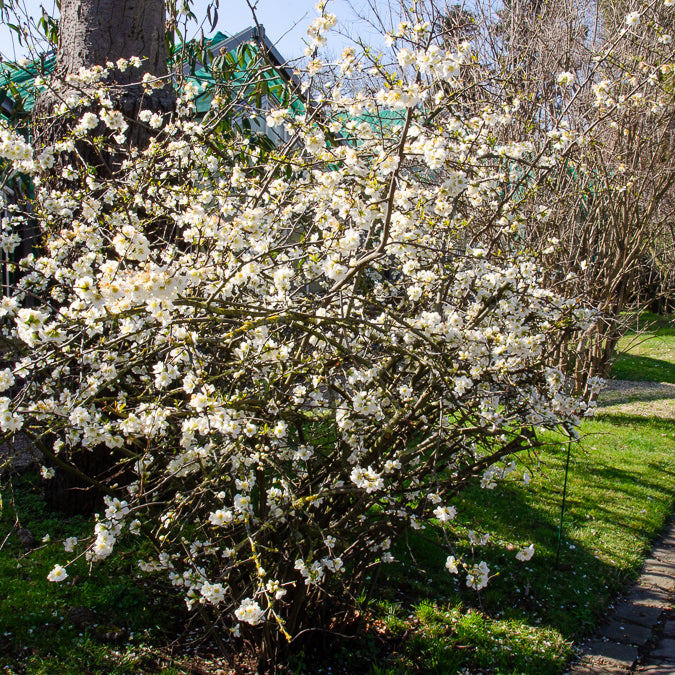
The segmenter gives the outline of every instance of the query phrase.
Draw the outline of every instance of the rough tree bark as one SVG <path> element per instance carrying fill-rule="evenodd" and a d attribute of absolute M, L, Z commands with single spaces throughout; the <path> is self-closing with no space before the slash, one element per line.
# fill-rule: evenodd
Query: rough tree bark
<path fill-rule="evenodd" d="M 140 67 L 111 68 L 106 83 L 112 107 L 125 115 L 129 125 L 125 145 L 133 147 L 143 147 L 151 137 L 147 126 L 135 123 L 140 108 L 167 114 L 175 109 L 176 96 L 168 76 L 164 0 L 61 0 L 58 49 L 53 83 L 38 97 L 33 110 L 33 131 L 36 146 L 48 146 L 67 136 L 68 131 L 87 110 L 98 114 L 99 105 L 91 104 L 71 111 L 66 115 L 55 115 L 55 108 L 72 91 L 65 77 L 86 68 L 136 56 L 142 59 Z M 66 513 L 90 513 L 100 508 L 102 494 L 76 475 L 57 468 L 55 479 L 46 483 L 46 497 L 50 505 Z M 81 163 L 94 170 L 102 182 L 114 175 L 127 151 L 122 151 L 119 156 L 97 152 L 87 140 L 78 141 L 75 153 L 61 153 L 54 166 L 44 177 L 44 185 L 53 189 L 76 190 L 75 183 L 66 184 L 61 176 L 64 166 L 74 167 Z M 81 472 L 101 483 L 124 482 L 125 477 L 119 455 L 102 445 L 91 449 L 82 448 L 70 461 Z M 148 91 L 140 84 L 146 73 L 156 77 L 166 77 L 166 86 Z M 95 134 L 111 134 L 101 122 Z"/>
<path fill-rule="evenodd" d="M 171 112 L 175 105 L 175 95 L 168 80 L 164 88 L 147 93 L 139 83 L 146 73 L 156 77 L 164 77 L 168 75 L 165 33 L 165 0 L 62 0 L 54 83 L 38 99 L 33 110 L 33 123 L 37 145 L 46 145 L 63 134 L 63 126 L 69 123 L 65 118 L 55 123 L 52 115 L 55 105 L 62 100 L 68 89 L 65 79 L 68 75 L 77 73 L 80 68 L 87 68 L 137 56 L 142 58 L 141 66 L 123 69 L 111 68 L 108 83 L 114 86 L 110 95 L 114 107 L 133 121 L 141 106 L 154 112 Z M 141 127 L 132 124 L 128 140 L 131 145 L 142 146 L 148 139 L 148 134 Z"/>
<path fill-rule="evenodd" d="M 64 75 L 77 72 L 79 68 L 105 64 L 110 61 L 137 56 L 144 59 L 141 68 L 130 68 L 122 72 L 116 71 L 114 77 L 117 84 L 128 84 L 138 82 L 146 72 L 156 76 L 165 76 L 167 72 L 167 57 L 165 35 L 165 0 L 61 0 L 61 11 L 59 41 L 57 56 L 57 73 Z"/>

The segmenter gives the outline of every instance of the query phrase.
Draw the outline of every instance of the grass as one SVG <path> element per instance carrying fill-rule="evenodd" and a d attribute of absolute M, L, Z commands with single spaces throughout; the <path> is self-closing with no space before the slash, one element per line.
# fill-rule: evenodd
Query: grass
<path fill-rule="evenodd" d="M 471 557 L 467 530 L 487 527 L 491 533 L 489 545 L 476 549 L 476 560 L 485 560 L 494 576 L 479 596 L 443 568 L 449 551 L 439 530 L 413 533 L 396 545 L 397 562 L 382 568 L 368 612 L 372 620 L 368 636 L 335 647 L 332 672 L 401 675 L 405 673 L 459 673 L 463 667 L 493 673 L 560 674 L 572 651 L 572 641 L 591 630 L 614 596 L 635 578 L 651 542 L 671 513 L 675 488 L 675 431 L 668 422 L 617 415 L 583 423 L 583 444 L 572 446 L 567 502 L 558 563 L 558 530 L 566 455 L 564 447 L 555 446 L 525 460 L 514 473 L 492 490 L 471 487 L 454 502 L 459 511 L 454 554 Z M 80 572 L 58 587 L 43 581 L 53 562 L 64 554 L 56 539 L 80 534 L 85 526 L 83 519 L 62 520 L 44 511 L 35 482 L 26 478 L 15 489 L 23 527 L 29 527 L 39 540 L 48 531 L 54 540 L 27 556 L 19 543 L 11 537 L 0 552 L 0 636 L 0 665 L 15 673 L 188 673 L 169 658 L 163 667 L 157 656 L 163 645 L 181 629 L 185 613 L 135 575 L 128 558 L 116 559 L 89 572 L 82 561 Z M 124 627 L 124 639 L 117 645 L 102 640 L 100 626 L 76 627 L 69 616 L 77 606 L 95 611 L 99 625 Z M 13 510 L 6 494 L 1 529 L 5 533 L 15 520 Z M 516 551 L 534 542 L 536 554 L 528 563 L 515 560 Z M 529 488 L 520 480 L 525 469 L 534 476 Z M 293 672 L 312 673 L 308 658 Z"/>
<path fill-rule="evenodd" d="M 445 674 L 479 672 L 500 675 L 560 675 L 573 652 L 573 643 L 591 631 L 615 597 L 635 579 L 652 542 L 672 514 L 675 491 L 675 429 L 669 420 L 605 413 L 582 424 L 582 443 L 571 446 L 566 506 L 559 530 L 567 449 L 549 435 L 550 446 L 537 455 L 521 456 L 517 469 L 491 491 L 472 486 L 453 502 L 459 513 L 447 543 L 440 528 L 411 533 L 394 546 L 396 561 L 374 573 L 372 598 L 362 606 L 367 626 L 356 637 L 333 640 L 320 654 L 299 655 L 286 665 L 286 673 L 366 673 L 370 675 Z M 138 577 L 129 553 L 89 570 L 82 560 L 67 582 L 56 587 L 44 581 L 47 573 L 64 552 L 57 540 L 83 533 L 87 523 L 81 518 L 64 519 L 45 510 L 37 478 L 26 475 L 13 485 L 19 519 L 39 540 L 48 532 L 53 539 L 28 555 L 14 536 L 5 536 L 15 524 L 16 514 L 9 488 L 4 488 L 0 529 L 0 611 L 0 672 L 75 675 L 82 673 L 155 673 L 177 675 L 193 672 L 194 658 L 184 650 L 174 659 L 170 646 L 183 627 L 187 614 L 170 594 Z M 637 376 L 667 381 L 675 375 L 675 332 L 670 321 L 655 322 L 651 316 L 650 334 L 617 361 L 614 377 Z M 466 587 L 463 576 L 450 575 L 444 566 L 447 555 L 487 561 L 492 579 L 480 594 Z M 472 549 L 467 535 L 470 529 L 491 532 L 489 544 Z M 228 672 L 223 664 L 213 659 L 199 662 L 200 673 Z M 73 611 L 84 607 L 95 613 L 95 621 L 78 626 Z M 515 552 L 534 542 L 536 555 L 528 562 L 516 561 Z M 105 636 L 121 629 L 121 638 L 112 644 Z M 657 366 L 643 376 L 640 368 L 652 361 Z M 525 470 L 533 477 L 529 487 L 521 480 Z"/>
<path fill-rule="evenodd" d="M 0 518 L 0 541 L 5 540 L 0 555 L 0 669 L 12 673 L 107 673 L 112 674 L 154 672 L 169 675 L 175 671 L 156 667 L 156 657 L 148 655 L 148 641 L 164 644 L 186 612 L 161 588 L 149 588 L 134 568 L 131 556 L 123 554 L 110 562 L 90 568 L 83 558 L 69 568 L 69 578 L 59 586 L 46 581 L 46 576 L 56 561 L 62 562 L 65 553 L 60 541 L 67 537 L 84 535 L 88 528 L 86 521 L 81 517 L 65 518 L 45 508 L 39 482 L 35 476 L 25 475 L 13 481 L 12 490 L 6 488 L 2 494 L 3 509 Z M 12 531 L 18 517 L 22 527 L 31 530 L 38 546 L 28 553 Z M 41 541 L 48 534 L 49 542 Z"/>
<path fill-rule="evenodd" d="M 477 487 L 466 490 L 456 502 L 459 511 L 455 554 L 471 558 L 467 530 L 486 526 L 492 534 L 488 546 L 474 549 L 476 560 L 485 560 L 494 576 L 479 596 L 443 569 L 449 551 L 438 532 L 426 532 L 400 544 L 397 552 L 400 563 L 391 567 L 378 587 L 379 615 L 384 622 L 396 619 L 399 634 L 409 633 L 385 667 L 381 662 L 373 673 L 458 673 L 463 668 L 487 668 L 490 673 L 561 674 L 572 652 L 572 643 L 592 630 L 614 597 L 635 579 L 652 541 L 672 513 L 675 484 L 675 432 L 669 422 L 616 416 L 583 424 L 584 442 L 572 448 L 567 500 L 560 543 L 558 537 L 566 453 L 563 447 L 552 448 L 517 471 L 520 477 L 526 467 L 531 473 L 540 461 L 538 477 L 527 487 L 514 476 L 490 491 Z M 530 562 L 517 562 L 515 552 L 532 542 L 535 546 L 535 555 Z"/>
<path fill-rule="evenodd" d="M 383 658 L 372 673 L 456 673 L 479 668 L 491 673 L 561 673 L 573 652 L 573 643 L 591 632 L 615 596 L 636 578 L 652 543 L 672 513 L 675 482 L 675 431 L 672 421 L 621 414 L 602 414 L 582 425 L 583 442 L 571 447 L 567 501 L 560 530 L 566 447 L 553 446 L 537 457 L 533 457 L 493 491 L 469 488 L 456 503 L 459 512 L 455 551 L 450 551 L 439 532 L 413 535 L 397 549 L 399 561 L 380 583 L 378 612 L 392 634 L 406 635 L 390 658 Z M 671 318 L 646 315 L 620 346 L 628 351 L 618 359 L 612 375 L 616 378 L 668 382 L 675 382 L 675 324 Z M 494 577 L 480 596 L 443 571 L 444 558 L 450 553 L 486 560 Z M 492 533 L 488 547 L 471 550 L 466 533 L 482 524 Z M 528 563 L 517 563 L 514 553 L 521 547 L 534 542 L 536 554 Z M 527 489 L 519 479 L 524 469 L 536 477 Z"/>
<path fill-rule="evenodd" d="M 492 542 L 475 552 L 496 575 L 479 597 L 443 568 L 448 551 L 438 530 L 415 533 L 398 543 L 395 553 L 400 562 L 383 568 L 369 611 L 373 620 L 370 636 L 335 650 L 337 661 L 332 672 L 370 672 L 374 675 L 413 673 L 457 673 L 464 667 L 488 669 L 492 673 L 560 673 L 571 652 L 571 641 L 590 630 L 616 593 L 634 578 L 651 541 L 671 512 L 675 481 L 675 432 L 666 422 L 617 416 L 584 424 L 584 445 L 572 447 L 569 488 L 559 565 L 556 561 L 565 451 L 554 447 L 519 469 L 518 476 L 526 468 L 536 476 L 528 488 L 513 475 L 492 491 L 471 488 L 456 501 L 460 516 L 455 554 L 471 555 L 466 532 L 488 523 Z M 27 557 L 19 543 L 10 538 L 0 553 L 0 608 L 0 665 L 18 673 L 183 673 L 178 665 L 158 667 L 157 651 L 178 629 L 185 616 L 179 606 L 173 609 L 179 619 L 173 618 L 168 597 L 152 605 L 157 590 L 144 586 L 124 557 L 88 572 L 85 565 L 67 584 L 55 587 L 43 581 L 54 560 L 62 556 L 60 545 L 49 543 Z M 58 520 L 43 511 L 31 480 L 14 488 L 21 500 L 22 523 L 39 538 L 48 531 L 53 539 L 77 535 L 85 524 L 80 519 Z M 127 629 L 122 643 L 112 645 L 101 640 L 99 626 L 76 627 L 69 616 L 77 606 L 93 610 L 101 623 Z M 537 553 L 530 562 L 520 563 L 514 558 L 518 548 L 533 542 Z M 1 529 L 5 532 L 15 519 L 6 498 Z M 312 672 L 305 661 L 296 673 Z"/>
<path fill-rule="evenodd" d="M 640 316 L 635 327 L 628 332 L 619 342 L 617 349 L 617 357 L 612 370 L 612 377 L 616 379 L 675 383 L 675 319 L 646 313 Z"/>

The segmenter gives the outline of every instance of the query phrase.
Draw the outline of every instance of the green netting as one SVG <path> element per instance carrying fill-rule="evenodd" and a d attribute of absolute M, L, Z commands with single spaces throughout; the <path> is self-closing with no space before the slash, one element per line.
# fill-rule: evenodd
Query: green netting
<path fill-rule="evenodd" d="M 236 48 L 224 54 L 218 54 L 211 64 L 226 61 L 231 85 L 248 87 L 254 78 L 259 76 L 264 80 L 265 90 L 280 102 L 284 98 L 290 99 L 288 104 L 295 112 L 304 112 L 304 106 L 298 97 L 280 95 L 285 88 L 288 95 L 288 81 L 280 75 L 278 70 L 270 68 L 260 68 L 260 53 L 255 43 L 243 43 Z M 55 56 L 51 54 L 39 61 L 32 62 L 24 66 L 17 63 L 6 62 L 0 65 L 0 115 L 7 117 L 12 113 L 31 112 L 38 92 L 34 82 L 38 75 L 50 75 L 55 65 Z M 201 84 L 206 87 L 204 93 L 199 96 L 196 103 L 198 113 L 203 114 L 207 112 L 211 104 L 214 89 L 218 82 L 218 68 L 212 69 L 196 62 L 194 70 L 185 78 L 190 81 Z M 211 53 L 217 53 L 220 45 L 225 43 L 231 38 L 222 32 L 218 32 L 204 44 Z M 183 50 L 183 45 L 178 45 L 174 52 L 174 56 Z"/>
<path fill-rule="evenodd" d="M 0 105 L 2 105 L 2 115 L 7 117 L 8 111 L 2 103 L 9 103 L 10 109 L 15 109 L 20 105 L 20 111 L 29 112 L 33 107 L 37 91 L 34 80 L 40 75 L 52 73 L 55 63 L 55 57 L 52 53 L 39 60 L 31 62 L 25 65 L 9 62 L 3 62 L 0 66 Z"/>

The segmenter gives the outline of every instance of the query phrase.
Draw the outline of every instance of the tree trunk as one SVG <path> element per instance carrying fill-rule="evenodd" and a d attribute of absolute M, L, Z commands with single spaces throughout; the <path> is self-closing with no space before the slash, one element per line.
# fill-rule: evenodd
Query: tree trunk
<path fill-rule="evenodd" d="M 89 137 L 77 140 L 75 152 L 60 152 L 52 168 L 43 175 L 43 184 L 53 190 L 74 194 L 79 184 L 67 181 L 61 176 L 65 166 L 82 170 L 81 187 L 86 189 L 86 176 L 93 172 L 101 183 L 113 177 L 129 154 L 129 147 L 144 147 L 154 133 L 145 125 L 137 123 L 139 109 L 163 114 L 174 112 L 176 96 L 168 77 L 167 53 L 165 35 L 165 0 L 61 0 L 58 48 L 53 83 L 37 98 L 33 111 L 33 130 L 35 147 L 53 146 L 55 142 L 66 138 L 85 112 L 100 114 L 100 105 L 95 99 L 63 114 L 55 114 L 58 105 L 74 90 L 68 83 L 67 76 L 97 65 L 102 66 L 135 56 L 142 59 L 140 67 L 111 67 L 104 83 L 113 109 L 122 113 L 128 124 L 123 145 L 109 145 L 103 150 L 96 148 Z M 47 494 L 49 504 L 68 513 L 89 513 L 100 508 L 103 495 L 83 481 L 57 468 L 56 475 Z M 120 458 L 115 452 L 102 445 L 73 453 L 70 461 L 80 471 L 103 482 L 112 481 L 123 483 L 126 477 L 121 469 Z M 166 86 L 147 91 L 141 83 L 145 74 L 155 77 L 166 77 Z M 101 122 L 90 136 L 111 136 L 113 132 Z"/>
<path fill-rule="evenodd" d="M 61 12 L 54 84 L 39 96 L 32 111 L 36 145 L 45 146 L 62 137 L 66 126 L 74 123 L 78 113 L 85 112 L 86 108 L 76 111 L 69 119 L 53 120 L 54 107 L 63 100 L 69 89 L 65 79 L 68 75 L 75 74 L 82 68 L 89 68 L 96 65 L 102 66 L 135 56 L 142 58 L 141 67 L 110 68 L 107 84 L 112 86 L 109 96 L 114 106 L 131 121 L 135 119 L 141 106 L 153 112 L 167 113 L 175 109 L 175 94 L 168 80 L 167 52 L 165 34 L 165 0 L 61 0 Z M 129 145 L 144 146 L 150 135 L 142 128 L 132 123 L 128 138 Z M 148 93 L 140 84 L 145 74 L 167 78 L 166 86 Z"/>
<path fill-rule="evenodd" d="M 165 0 L 61 0 L 61 11 L 59 41 L 57 56 L 57 72 L 61 77 L 76 72 L 82 67 L 86 68 L 136 56 L 144 59 L 140 68 L 129 68 L 123 71 L 115 70 L 114 81 L 121 85 L 140 82 L 145 72 L 158 77 L 167 75 L 167 56 L 165 34 Z"/>

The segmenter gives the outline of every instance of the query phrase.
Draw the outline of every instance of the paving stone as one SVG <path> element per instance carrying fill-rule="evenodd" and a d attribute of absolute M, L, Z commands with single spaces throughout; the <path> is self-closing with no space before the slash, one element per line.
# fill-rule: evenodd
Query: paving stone
<path fill-rule="evenodd" d="M 630 624 L 627 622 L 621 622 L 613 619 L 609 624 L 600 629 L 600 634 L 610 640 L 635 645 L 642 646 L 648 641 L 652 634 L 651 628 L 643 626 Z"/>
<path fill-rule="evenodd" d="M 638 587 L 645 588 L 654 588 L 654 587 L 669 591 L 675 588 L 675 579 L 669 575 L 658 573 L 643 573 L 638 580 Z"/>
<path fill-rule="evenodd" d="M 675 639 L 667 638 L 663 638 L 658 644 L 655 650 L 651 651 L 649 655 L 650 659 L 656 659 L 670 661 L 675 665 Z"/>
<path fill-rule="evenodd" d="M 570 668 L 567 675 L 598 675 L 602 674 L 617 675 L 623 675 L 629 671 L 629 667 L 624 663 L 618 663 L 601 657 L 585 655 L 579 662 Z"/>
<path fill-rule="evenodd" d="M 638 668 L 635 673 L 647 675 L 675 675 L 675 669 L 673 665 L 668 663 L 664 663 L 660 664 L 656 664 L 648 665 Z"/>
<path fill-rule="evenodd" d="M 592 658 L 593 662 L 597 662 L 597 656 L 610 662 L 606 665 L 616 666 L 624 666 L 630 669 L 637 659 L 638 655 L 637 649 L 634 645 L 623 644 L 615 642 L 608 642 L 597 640 L 593 640 L 588 646 L 586 653 Z"/>
<path fill-rule="evenodd" d="M 640 579 L 644 576 L 652 575 L 665 577 L 669 579 L 673 579 L 673 567 L 667 563 L 657 560 L 649 560 L 644 566 L 642 570 Z"/>
<path fill-rule="evenodd" d="M 666 591 L 656 587 L 650 587 L 636 586 L 628 596 L 627 601 L 645 606 L 652 606 L 664 609 L 671 607 L 670 594 Z"/>
<path fill-rule="evenodd" d="M 675 565 L 675 546 L 671 547 L 662 547 L 652 551 L 652 558 L 657 561 L 663 564 L 671 565 Z"/>
<path fill-rule="evenodd" d="M 624 675 L 629 671 L 626 667 L 618 666 L 612 666 L 605 663 L 600 663 L 594 664 L 589 662 L 585 662 L 574 667 L 568 671 L 568 675 Z"/>
<path fill-rule="evenodd" d="M 642 573 L 647 572 L 653 570 L 657 573 L 663 573 L 672 576 L 672 567 L 667 563 L 663 561 L 656 557 L 653 553 L 650 558 L 646 560 L 643 566 L 641 571 Z M 666 558 L 665 554 L 661 554 L 665 556 Z"/>
<path fill-rule="evenodd" d="M 648 605 L 640 604 L 636 602 L 623 602 L 614 613 L 613 616 L 620 620 L 629 622 L 650 628 L 656 625 L 663 611 L 661 606 Z"/>
<path fill-rule="evenodd" d="M 671 546 L 671 547 L 675 546 L 675 532 L 671 530 L 658 542 L 658 546 Z M 672 529 L 672 524 L 671 527 Z"/>
<path fill-rule="evenodd" d="M 610 675 L 631 672 L 647 675 L 675 675 L 675 614 L 671 610 L 675 609 L 675 517 L 662 538 L 653 549 L 650 559 L 646 561 L 638 581 L 629 594 L 614 610 L 608 613 L 609 623 L 599 629 L 592 640 L 583 646 L 584 657 L 569 670 L 570 675 Z M 655 629 L 661 637 L 657 645 L 649 651 L 646 645 L 653 645 L 657 637 Z M 639 646 L 642 654 L 641 663 L 637 664 Z"/>

